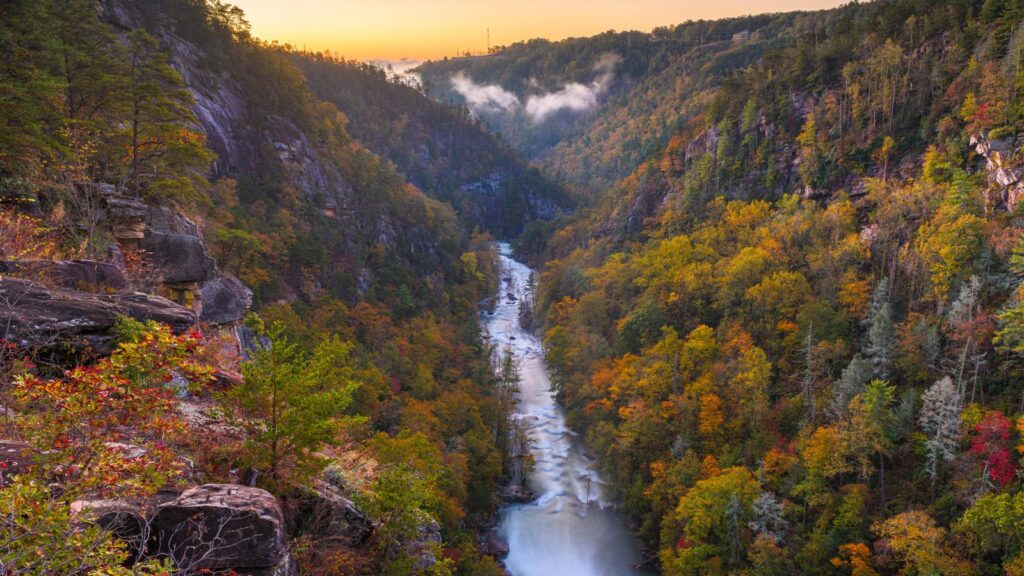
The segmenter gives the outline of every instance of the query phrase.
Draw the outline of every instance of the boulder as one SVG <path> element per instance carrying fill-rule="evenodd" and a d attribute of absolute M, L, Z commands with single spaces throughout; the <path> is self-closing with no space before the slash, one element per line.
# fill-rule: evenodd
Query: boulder
<path fill-rule="evenodd" d="M 17 276 L 46 281 L 63 288 L 91 291 L 118 291 L 128 288 L 128 282 L 122 270 L 114 264 L 85 259 L 65 261 L 38 260 L 0 261 L 0 274 Z"/>
<path fill-rule="evenodd" d="M 197 226 L 194 222 L 173 210 L 165 207 L 150 207 L 145 233 L 139 247 L 146 252 L 151 264 L 160 275 L 163 282 L 170 284 L 189 284 L 211 279 L 215 277 L 215 265 L 207 250 Z"/>
<path fill-rule="evenodd" d="M 147 498 L 125 500 L 115 499 L 79 500 L 72 503 L 70 507 L 80 521 L 97 525 L 111 533 L 126 544 L 131 555 L 130 562 L 136 562 L 146 551 L 150 535 L 150 523 L 155 507 L 172 501 L 180 495 L 180 491 L 167 489 Z"/>
<path fill-rule="evenodd" d="M 170 556 L 178 566 L 184 566 L 193 571 L 233 570 L 241 574 L 278 576 L 291 573 L 294 569 L 289 554 L 282 511 L 274 496 L 262 489 L 245 486 L 221 484 L 208 484 L 187 490 L 176 499 L 158 508 L 152 523 L 152 539 L 155 549 L 161 554 Z"/>
<path fill-rule="evenodd" d="M 500 487 L 498 493 L 499 498 L 502 502 L 511 503 L 529 503 L 536 500 L 536 496 L 531 490 L 520 484 L 513 484 Z"/>
<path fill-rule="evenodd" d="M 503 558 L 509 554 L 509 546 L 499 535 L 496 530 L 491 530 L 481 539 L 479 549 L 482 554 L 499 559 Z"/>
<path fill-rule="evenodd" d="M 164 298 L 139 293 L 117 294 L 96 294 L 59 288 L 50 288 L 28 280 L 0 277 L 0 336 L 20 346 L 49 347 L 60 344 L 104 346 L 112 339 L 109 332 L 119 316 L 124 315 L 140 320 L 153 320 L 169 325 L 176 331 L 181 331 L 197 322 L 194 312 Z"/>
<path fill-rule="evenodd" d="M 318 480 L 310 487 L 303 489 L 289 500 L 293 501 L 294 533 L 307 533 L 343 541 L 346 545 L 357 548 L 364 546 L 372 535 L 374 527 L 372 520 L 360 511 L 351 500 L 346 497 L 342 490 L 324 480 Z"/>
<path fill-rule="evenodd" d="M 234 276 L 223 276 L 204 282 L 200 287 L 199 291 L 201 307 L 200 320 L 213 324 L 226 324 L 236 322 L 242 319 L 251 306 L 253 296 L 252 291 Z"/>

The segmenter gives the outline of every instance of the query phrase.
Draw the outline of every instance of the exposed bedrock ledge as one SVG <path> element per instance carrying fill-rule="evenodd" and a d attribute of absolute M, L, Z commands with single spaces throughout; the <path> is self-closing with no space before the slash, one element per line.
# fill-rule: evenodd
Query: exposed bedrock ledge
<path fill-rule="evenodd" d="M 117 294 L 96 294 L 60 288 L 50 288 L 38 283 L 22 279 L 0 277 L 0 336 L 18 345 L 36 347 L 50 347 L 59 345 L 104 347 L 112 340 L 109 332 L 119 316 L 123 315 L 140 320 L 152 320 L 166 324 L 176 331 L 181 331 L 197 323 L 196 313 L 163 297 L 139 293 Z"/>
<path fill-rule="evenodd" d="M 128 283 L 122 270 L 114 264 L 92 260 L 80 260 L 63 261 L 39 260 L 7 261 L 0 261 L 0 274 L 9 274 L 13 276 L 35 278 L 43 278 L 62 288 L 92 291 L 117 291 L 127 289 Z"/>

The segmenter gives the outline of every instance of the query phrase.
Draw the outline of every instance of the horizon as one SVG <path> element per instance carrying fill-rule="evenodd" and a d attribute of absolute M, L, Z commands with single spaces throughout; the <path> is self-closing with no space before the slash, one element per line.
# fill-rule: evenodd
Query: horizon
<path fill-rule="evenodd" d="M 629 5 L 611 0 L 563 0 L 556 2 L 529 0 L 512 5 L 505 3 L 484 4 L 467 0 L 442 0 L 427 2 L 404 0 L 381 0 L 375 3 L 358 4 L 328 0 L 296 0 L 283 7 L 278 0 L 235 0 L 235 4 L 244 11 L 255 36 L 267 41 L 274 41 L 304 50 L 328 52 L 348 59 L 379 62 L 420 61 L 454 56 L 468 52 L 483 54 L 490 48 L 538 38 L 556 41 L 574 37 L 588 37 L 611 30 L 648 32 L 660 26 L 673 26 L 691 20 L 712 20 L 768 13 L 829 9 L 846 4 L 850 0 L 722 0 L 712 5 L 694 0 L 637 0 Z"/>

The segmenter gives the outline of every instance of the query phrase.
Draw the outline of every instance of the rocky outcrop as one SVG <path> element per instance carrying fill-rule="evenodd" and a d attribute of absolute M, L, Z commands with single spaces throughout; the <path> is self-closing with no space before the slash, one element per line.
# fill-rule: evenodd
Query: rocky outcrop
<path fill-rule="evenodd" d="M 366 544 L 374 531 L 373 521 L 360 511 L 350 499 L 339 489 L 330 483 L 320 480 L 310 487 L 303 489 L 292 498 L 294 505 L 294 532 L 315 534 L 319 537 L 329 538 L 339 540 L 352 547 L 359 548 Z"/>
<path fill-rule="evenodd" d="M 233 573 L 242 576 L 295 576 L 296 568 L 291 558 L 284 530 L 284 521 L 278 501 L 266 491 L 251 487 L 221 484 L 208 484 L 185 491 L 163 490 L 148 498 L 127 500 L 78 500 L 71 507 L 78 521 L 97 525 L 111 532 L 128 545 L 131 563 L 141 558 L 170 557 L 182 573 Z"/>
<path fill-rule="evenodd" d="M 202 283 L 199 290 L 199 297 L 201 306 L 200 317 L 201 321 L 213 324 L 227 324 L 240 321 L 251 306 L 253 295 L 252 291 L 234 276 L 223 276 Z"/>
<path fill-rule="evenodd" d="M 1008 137 L 992 140 L 983 134 L 976 134 L 970 138 L 970 143 L 975 149 L 976 153 L 984 159 L 987 179 L 989 187 L 989 195 L 990 202 L 1011 211 L 1024 196 L 1024 183 L 1021 178 L 1024 170 L 1020 163 L 1018 156 L 1019 150 L 1015 148 L 1013 138 Z"/>
<path fill-rule="evenodd" d="M 50 288 L 38 283 L 22 279 L 0 277 L 0 336 L 20 346 L 45 347 L 60 345 L 82 346 L 86 345 L 104 349 L 111 339 L 109 332 L 119 316 L 123 315 L 140 320 L 154 320 L 168 325 L 178 332 L 196 323 L 197 318 L 194 312 L 165 298 L 139 293 L 117 294 L 96 294 L 59 288 Z"/>
<path fill-rule="evenodd" d="M 276 499 L 269 493 L 261 489 L 244 486 L 220 484 L 208 484 L 187 490 L 173 501 L 159 507 L 152 521 L 152 542 L 157 552 L 171 557 L 178 566 L 197 572 L 204 571 L 232 570 L 241 575 L 257 576 L 290 576 L 296 572 L 290 557 L 282 511 Z"/>
<path fill-rule="evenodd" d="M 406 543 L 404 547 L 407 555 L 413 559 L 413 571 L 422 572 L 432 569 L 437 561 L 433 550 L 442 544 L 439 524 L 431 518 L 418 527 L 417 535 L 413 540 Z"/>
<path fill-rule="evenodd" d="M 27 261 L 0 261 L 0 275 L 10 275 L 25 278 L 39 279 L 63 288 L 90 291 L 119 291 L 128 288 L 128 282 L 122 270 L 114 264 L 92 260 L 53 261 L 47 260 L 31 260 Z"/>
<path fill-rule="evenodd" d="M 720 137 L 720 135 L 716 126 L 712 126 L 705 131 L 701 133 L 688 144 L 684 154 L 684 160 L 689 163 L 705 154 L 713 152 L 716 148 Z"/>
<path fill-rule="evenodd" d="M 149 211 L 145 234 L 140 244 L 163 283 L 168 284 L 187 285 L 197 283 L 214 278 L 216 271 L 214 261 L 209 255 L 196 223 L 177 212 L 165 207 L 152 207 Z"/>
<path fill-rule="evenodd" d="M 132 198 L 117 195 L 111 190 L 107 190 L 104 194 L 104 219 L 115 239 L 124 246 L 131 249 L 137 248 L 139 244 L 145 236 L 146 218 L 148 211 L 148 206 L 139 200 Z"/>

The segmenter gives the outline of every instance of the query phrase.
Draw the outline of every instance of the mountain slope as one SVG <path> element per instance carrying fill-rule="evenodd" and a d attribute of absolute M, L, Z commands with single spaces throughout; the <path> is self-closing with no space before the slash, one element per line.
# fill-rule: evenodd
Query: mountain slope
<path fill-rule="evenodd" d="M 513 238 L 520 233 L 527 222 L 540 219 L 550 219 L 572 205 L 567 193 L 518 156 L 515 151 L 486 131 L 481 124 L 469 118 L 463 108 L 443 105 L 428 98 L 402 78 L 389 76 L 387 72 L 373 65 L 331 59 L 321 55 L 295 55 L 292 60 L 303 72 L 311 89 L 318 97 L 336 105 L 350 120 L 349 128 L 355 137 L 382 156 L 392 161 L 408 180 L 432 196 L 451 204 L 469 226 L 478 226 L 502 237 Z"/>
<path fill-rule="evenodd" d="M 786 42 L 729 75 L 719 86 L 687 99 L 667 142 L 551 238 L 540 290 L 547 350 L 570 420 L 585 436 L 666 574 L 743 573 L 1013 573 L 1022 551 L 997 524 L 1020 515 L 1000 506 L 1021 497 L 1013 420 L 1021 418 L 1019 389 L 1021 345 L 1021 143 L 1020 51 L 1022 7 L 1018 2 L 888 0 L 799 15 Z"/>
<path fill-rule="evenodd" d="M 477 106 L 475 112 L 502 133 L 518 148 L 539 161 L 549 172 L 595 196 L 629 173 L 666 143 L 673 130 L 691 120 L 710 93 L 724 78 L 758 60 L 767 51 L 786 44 L 814 29 L 828 29 L 834 12 L 769 15 L 713 21 L 690 22 L 645 33 L 637 32 L 607 33 L 589 38 L 577 38 L 556 42 L 534 40 L 499 48 L 492 56 L 429 61 L 416 69 L 433 95 L 444 101 L 467 102 L 466 93 L 451 81 L 462 73 L 479 86 L 498 86 L 525 102 L 531 97 L 559 95 L 571 84 L 589 85 L 604 72 L 593 67 L 611 54 L 619 60 L 607 85 L 597 92 L 594 104 L 576 113 L 566 109 L 538 121 L 524 110 L 504 110 Z"/>
<path fill-rule="evenodd" d="M 477 307 L 498 285 L 489 237 L 469 233 L 450 206 L 425 194 L 347 132 L 345 115 L 313 94 L 289 53 L 252 38 L 242 12 L 221 2 L 194 0 L 21 0 L 0 4 L 0 118 L 0 233 L 3 237 L 3 391 L 10 413 L 4 437 L 18 439 L 0 490 L 12 509 L 0 545 L 6 568 L 19 573 L 168 573 L 153 557 L 168 549 L 102 523 L 97 501 L 132 510 L 142 526 L 171 499 L 188 508 L 182 489 L 222 493 L 240 552 L 229 559 L 185 558 L 180 547 L 169 554 L 181 570 L 249 569 L 360 574 L 408 573 L 414 565 L 444 573 L 497 574 L 497 563 L 479 552 L 475 535 L 494 510 L 505 459 L 493 434 L 504 414 L 494 391 L 490 349 L 480 341 Z M 196 321 L 226 290 L 237 293 L 230 317 Z M 30 319 L 45 329 L 45 338 L 18 338 Z M 268 550 L 247 555 L 256 525 Z M 70 338 L 82 335 L 95 346 L 73 347 Z M 172 327 L 138 322 L 149 318 L 167 321 Z M 257 314 L 241 321 L 251 299 Z M 167 290 L 176 303 L 148 292 Z M 248 505 L 241 521 L 232 512 Z"/>

